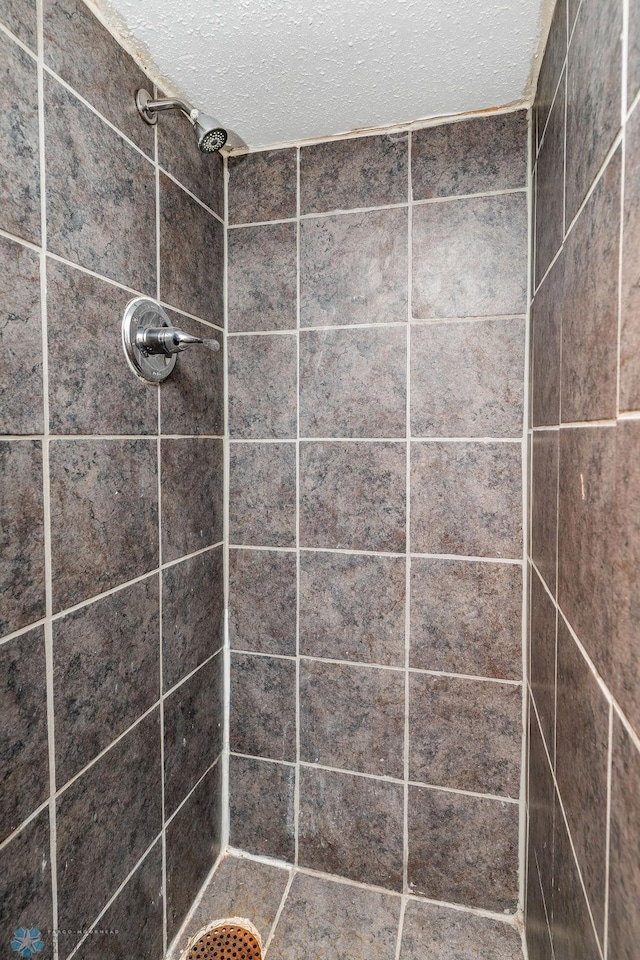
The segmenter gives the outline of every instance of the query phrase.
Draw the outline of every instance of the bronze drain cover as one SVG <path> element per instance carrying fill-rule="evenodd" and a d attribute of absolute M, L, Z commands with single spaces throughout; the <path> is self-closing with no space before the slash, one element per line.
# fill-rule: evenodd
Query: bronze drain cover
<path fill-rule="evenodd" d="M 262 960 L 262 953 L 260 935 L 253 925 L 246 921 L 240 922 L 235 918 L 231 921 L 219 922 L 200 933 L 189 946 L 184 956 L 184 960 Z"/>

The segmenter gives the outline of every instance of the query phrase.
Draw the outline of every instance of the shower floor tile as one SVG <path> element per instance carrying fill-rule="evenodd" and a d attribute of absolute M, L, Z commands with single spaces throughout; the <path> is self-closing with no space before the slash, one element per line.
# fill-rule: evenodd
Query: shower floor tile
<path fill-rule="evenodd" d="M 215 920 L 237 916 L 248 919 L 260 930 L 267 960 L 396 960 L 458 960 L 522 960 L 521 938 L 517 930 L 509 923 L 391 893 L 356 885 L 334 878 L 312 875 L 283 863 L 267 863 L 228 854 L 223 860 L 202 892 L 198 903 L 167 956 L 167 960 L 179 960 L 190 938 L 202 928 Z M 401 943 L 397 950 L 402 916 Z"/>

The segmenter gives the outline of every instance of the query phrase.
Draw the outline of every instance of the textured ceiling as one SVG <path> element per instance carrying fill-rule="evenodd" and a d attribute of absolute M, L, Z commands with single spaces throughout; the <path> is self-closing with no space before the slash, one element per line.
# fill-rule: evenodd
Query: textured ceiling
<path fill-rule="evenodd" d="M 127 45 L 165 84 L 236 130 L 252 148 L 338 134 L 361 128 L 382 126 L 518 103 L 525 100 L 541 37 L 546 31 L 550 0 L 306 0 L 148 0 L 93 0 L 108 23 L 124 34 Z"/>

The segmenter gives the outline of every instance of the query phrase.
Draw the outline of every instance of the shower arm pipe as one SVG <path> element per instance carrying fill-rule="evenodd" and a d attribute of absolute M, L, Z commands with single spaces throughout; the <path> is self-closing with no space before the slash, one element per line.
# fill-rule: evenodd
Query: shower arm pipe
<path fill-rule="evenodd" d="M 178 109 L 193 123 L 194 119 L 193 114 L 197 116 L 200 112 L 193 106 L 186 101 L 178 98 L 165 98 L 167 99 L 151 100 L 146 101 L 143 108 L 145 112 L 152 115 L 160 111 Z"/>

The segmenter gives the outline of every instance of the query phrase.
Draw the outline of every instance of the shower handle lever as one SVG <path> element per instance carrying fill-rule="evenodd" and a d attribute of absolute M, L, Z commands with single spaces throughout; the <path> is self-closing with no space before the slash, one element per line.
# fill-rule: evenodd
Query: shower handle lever
<path fill-rule="evenodd" d="M 206 341 L 201 338 L 190 335 L 183 331 L 170 326 L 166 327 L 149 327 L 145 329 L 140 329 L 136 337 L 136 347 L 148 355 L 157 355 L 161 354 L 169 357 L 182 351 L 192 344 L 202 344 Z"/>

